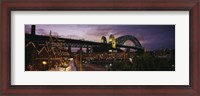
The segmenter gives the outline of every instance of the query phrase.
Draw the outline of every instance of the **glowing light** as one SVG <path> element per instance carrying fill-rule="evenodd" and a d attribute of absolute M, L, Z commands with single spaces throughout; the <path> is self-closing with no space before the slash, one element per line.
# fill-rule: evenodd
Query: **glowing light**
<path fill-rule="evenodd" d="M 48 63 L 46 61 L 42 61 L 42 64 L 45 65 Z"/>
<path fill-rule="evenodd" d="M 112 43 L 112 48 L 116 48 L 116 40 L 113 40 Z"/>
<path fill-rule="evenodd" d="M 113 42 L 112 41 L 111 37 L 109 40 L 109 43 Z"/>
<path fill-rule="evenodd" d="M 74 58 L 70 58 L 68 59 L 72 61 L 73 59 Z"/>
<path fill-rule="evenodd" d="M 133 63 L 133 62 L 132 58 L 129 58 L 130 62 Z"/>

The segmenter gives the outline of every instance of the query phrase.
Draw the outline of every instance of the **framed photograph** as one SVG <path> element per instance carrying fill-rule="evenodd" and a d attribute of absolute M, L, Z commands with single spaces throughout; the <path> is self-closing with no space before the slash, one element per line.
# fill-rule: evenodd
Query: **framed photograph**
<path fill-rule="evenodd" d="M 162 95 L 179 96 L 200 96 L 199 90 L 200 86 L 199 81 L 199 40 L 199 0 L 174 0 L 172 1 L 156 0 L 94 0 L 96 1 L 88 0 L 84 1 L 80 0 L 43 0 L 37 1 L 11 0 L 1 2 L 1 29 L 0 33 L 1 39 L 1 79 L 1 95 L 9 95 L 14 96 L 19 95 L 42 96 L 57 95 L 61 96 L 80 95 L 120 95 L 149 96 Z"/>

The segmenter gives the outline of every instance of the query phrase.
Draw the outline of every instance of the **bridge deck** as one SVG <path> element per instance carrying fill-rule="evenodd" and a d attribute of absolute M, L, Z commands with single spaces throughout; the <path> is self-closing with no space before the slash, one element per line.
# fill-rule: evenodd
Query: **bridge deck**
<path fill-rule="evenodd" d="M 58 42 L 64 43 L 66 46 L 70 46 L 69 45 L 73 47 L 73 46 L 84 47 L 100 47 L 104 46 L 111 47 L 111 44 L 107 43 L 94 42 L 92 41 L 79 40 L 67 38 L 62 38 L 58 37 L 58 38 L 48 36 L 34 35 L 29 34 L 25 34 L 25 37 L 26 43 L 30 41 L 38 43 L 45 43 L 45 42 L 50 40 L 50 38 L 54 38 L 55 41 Z M 119 48 L 129 48 L 133 49 L 144 50 L 143 48 L 135 46 L 129 46 L 116 44 L 116 47 Z"/>

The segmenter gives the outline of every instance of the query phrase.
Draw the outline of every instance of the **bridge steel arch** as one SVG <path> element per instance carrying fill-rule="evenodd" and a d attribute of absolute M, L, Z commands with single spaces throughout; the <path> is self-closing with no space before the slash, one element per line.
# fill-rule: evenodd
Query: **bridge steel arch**
<path fill-rule="evenodd" d="M 128 40 L 132 41 L 135 45 L 135 47 L 138 47 L 142 50 L 144 50 L 144 46 L 143 48 L 142 46 L 138 39 L 135 37 L 131 35 L 126 35 L 116 38 L 116 42 L 118 45 L 122 45 Z"/>

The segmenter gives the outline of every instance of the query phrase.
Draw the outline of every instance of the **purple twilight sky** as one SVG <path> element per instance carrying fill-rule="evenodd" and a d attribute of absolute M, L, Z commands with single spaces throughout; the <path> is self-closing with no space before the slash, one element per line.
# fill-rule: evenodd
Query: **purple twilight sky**
<path fill-rule="evenodd" d="M 107 39 L 108 40 L 110 34 L 112 34 L 116 37 L 115 38 L 125 35 L 132 35 L 136 37 L 140 42 L 145 49 L 150 50 L 154 50 L 162 48 L 166 48 L 175 49 L 175 25 L 92 25 L 88 25 L 68 24 L 36 24 L 36 34 L 39 35 L 48 35 L 50 34 L 50 30 L 52 31 L 52 35 L 57 36 L 64 38 L 79 39 L 83 39 L 85 40 L 99 42 L 102 36 L 105 36 Z M 31 25 L 27 25 L 29 24 L 25 25 L 25 33 L 31 33 Z M 132 43 L 133 42 L 127 41 L 126 44 L 127 45 Z"/>

